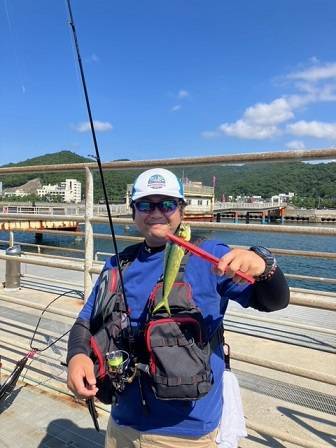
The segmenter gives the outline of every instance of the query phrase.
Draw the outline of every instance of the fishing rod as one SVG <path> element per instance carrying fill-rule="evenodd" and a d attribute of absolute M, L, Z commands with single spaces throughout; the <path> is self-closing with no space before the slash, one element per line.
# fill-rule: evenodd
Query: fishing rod
<path fill-rule="evenodd" d="M 76 29 L 72 12 L 71 4 L 70 0 L 67 0 L 67 4 L 69 16 L 69 24 L 71 28 L 77 57 L 82 85 L 84 92 L 86 106 L 90 124 L 91 133 L 95 151 L 95 158 L 97 162 L 102 186 L 103 190 L 104 200 L 106 206 L 111 234 L 114 248 L 122 293 L 127 311 L 128 311 L 127 299 L 126 296 L 121 265 L 120 260 L 112 217 L 108 201 L 108 198 L 105 180 L 103 172 L 99 150 L 94 126 L 88 92 L 85 77 L 82 61 L 80 53 Z M 130 329 L 132 333 L 132 328 L 130 325 Z"/>
<path fill-rule="evenodd" d="M 51 347 L 55 344 L 70 332 L 70 330 L 68 330 L 45 347 L 43 349 L 39 348 L 33 346 L 38 329 L 42 318 L 44 314 L 48 309 L 54 302 L 62 297 L 75 293 L 79 295 L 79 297 L 83 298 L 83 293 L 77 290 L 69 290 L 59 295 L 51 301 L 46 306 L 41 313 L 34 330 L 32 336 L 30 340 L 30 349 L 22 358 L 17 361 L 15 366 L 13 370 L 10 374 L 2 384 L 0 384 L 0 403 L 4 399 L 6 400 L 11 394 L 14 390 L 23 370 L 27 364 L 28 360 L 33 360 L 35 356 L 45 351 Z"/>
<path fill-rule="evenodd" d="M 104 200 L 106 206 L 115 255 L 120 282 L 121 290 L 126 310 L 126 315 L 129 323 L 128 327 L 129 331 L 128 336 L 128 342 L 130 349 L 134 343 L 134 332 L 131 324 L 129 310 L 126 296 L 122 270 L 112 217 L 109 205 L 105 180 L 103 172 L 99 150 L 93 120 L 89 98 L 85 77 L 78 41 L 76 29 L 72 12 L 71 4 L 70 0 L 66 0 L 69 17 L 69 22 L 72 32 L 73 39 L 79 67 L 81 80 L 84 93 L 85 100 L 90 126 L 95 152 L 95 158 L 97 162 L 100 177 L 103 190 Z M 98 415 L 95 408 L 93 396 L 85 400 L 96 430 L 99 431 Z"/>

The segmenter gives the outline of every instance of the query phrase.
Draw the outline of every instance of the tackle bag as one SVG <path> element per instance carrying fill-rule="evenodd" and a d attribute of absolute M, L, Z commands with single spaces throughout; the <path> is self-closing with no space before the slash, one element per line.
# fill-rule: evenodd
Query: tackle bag
<path fill-rule="evenodd" d="M 121 289 L 118 268 L 111 268 L 103 271 L 100 276 L 98 289 L 95 300 L 90 322 L 90 346 L 91 352 L 90 356 L 94 364 L 94 369 L 98 391 L 96 396 L 102 403 L 111 404 L 115 402 L 117 394 L 121 392 L 125 386 L 126 379 L 125 374 L 128 369 L 130 361 L 130 356 L 124 356 L 122 360 L 123 367 L 123 371 L 116 369 L 111 369 L 106 358 L 106 354 L 118 351 L 122 351 L 126 355 L 130 353 L 130 344 L 132 341 L 128 313 Z M 122 270 L 137 257 L 141 243 L 127 247 L 119 256 Z"/>
<path fill-rule="evenodd" d="M 169 296 L 170 316 L 165 310 L 159 311 L 154 314 L 149 311 L 148 320 L 145 327 L 145 343 L 149 358 L 149 365 L 148 369 L 152 389 L 157 399 L 166 400 L 198 400 L 208 393 L 213 383 L 213 376 L 210 364 L 211 347 L 207 335 L 204 330 L 203 316 L 193 301 L 191 287 L 187 282 L 176 281 Z M 150 296 L 149 307 L 152 311 L 162 298 L 163 284 L 161 280 L 155 287 Z M 182 277 L 180 271 L 178 276 Z"/>

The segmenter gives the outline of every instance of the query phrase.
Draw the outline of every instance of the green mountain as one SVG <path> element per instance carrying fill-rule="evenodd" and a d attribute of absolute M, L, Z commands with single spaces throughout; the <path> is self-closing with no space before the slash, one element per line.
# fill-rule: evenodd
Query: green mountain
<path fill-rule="evenodd" d="M 84 193 L 85 187 L 85 175 L 82 169 L 81 171 L 76 171 L 48 173 L 17 174 L 7 175 L 1 175 L 0 179 L 3 183 L 3 189 L 10 187 L 14 187 L 22 185 L 30 180 L 38 177 L 42 184 L 55 184 L 65 180 L 65 178 L 74 178 L 82 183 L 82 190 Z M 127 183 L 132 183 L 139 170 L 123 170 L 121 171 L 105 171 L 104 174 L 108 195 L 111 201 L 121 201 L 125 198 L 126 187 Z M 93 162 L 93 159 L 84 157 L 70 151 L 62 151 L 33 158 L 17 163 L 12 163 L 7 165 L 3 165 L 3 167 L 61 164 Z M 94 171 L 94 198 L 96 202 L 103 198 L 103 192 L 98 171 Z"/>
<path fill-rule="evenodd" d="M 193 181 L 202 181 L 204 185 L 212 185 L 215 176 L 215 188 L 216 198 L 220 199 L 223 195 L 260 195 L 264 197 L 269 197 L 278 193 L 294 192 L 298 198 L 310 198 L 321 201 L 327 201 L 326 206 L 336 206 L 336 162 L 328 163 L 309 164 L 301 162 L 284 162 L 280 163 L 258 163 L 241 165 L 194 167 L 172 169 L 179 177 L 183 177 Z M 48 173 L 13 175 L 2 175 L 0 179 L 3 183 L 3 188 L 18 186 L 38 176 L 43 184 L 49 183 L 54 184 L 62 181 L 66 178 L 73 177 L 85 184 L 85 175 L 81 171 L 64 173 Z M 122 201 L 125 195 L 126 184 L 132 182 L 140 170 L 122 170 L 118 171 L 105 171 L 105 178 L 108 194 L 112 201 Z M 62 151 L 55 153 L 49 154 L 5 166 L 19 166 L 92 162 L 92 159 L 86 158 L 69 151 Z M 95 202 L 103 198 L 101 183 L 98 172 L 94 172 Z"/>

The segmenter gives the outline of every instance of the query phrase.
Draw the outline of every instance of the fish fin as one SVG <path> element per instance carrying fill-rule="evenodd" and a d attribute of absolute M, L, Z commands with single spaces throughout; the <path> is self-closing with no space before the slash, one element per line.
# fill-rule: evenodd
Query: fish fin
<path fill-rule="evenodd" d="M 159 310 L 162 308 L 165 308 L 166 312 L 171 316 L 170 306 L 169 305 L 168 301 L 164 300 L 161 300 L 155 307 L 152 312 L 152 314 L 154 314 Z"/>

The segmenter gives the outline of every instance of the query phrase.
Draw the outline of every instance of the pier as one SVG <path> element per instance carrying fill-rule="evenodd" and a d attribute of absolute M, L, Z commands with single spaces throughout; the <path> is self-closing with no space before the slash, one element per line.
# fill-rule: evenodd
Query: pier
<path fill-rule="evenodd" d="M 297 208 L 285 203 L 275 205 L 270 202 L 247 203 L 237 202 L 216 202 L 214 206 L 214 210 L 213 212 L 216 222 L 219 222 L 223 219 L 230 219 L 237 223 L 242 222 L 258 221 L 264 224 L 272 222 L 280 222 L 283 224 L 286 222 L 323 223 L 336 223 L 336 209 L 311 209 Z"/>
<path fill-rule="evenodd" d="M 280 220 L 283 224 L 285 221 L 285 211 L 288 203 L 277 205 L 270 203 L 261 202 L 255 203 L 230 202 L 216 202 L 214 208 L 214 214 L 217 223 L 224 219 L 231 219 L 238 223 L 241 219 L 248 223 L 252 220 L 256 220 L 261 221 L 264 225 L 266 222 L 270 223 L 271 221 Z"/>

